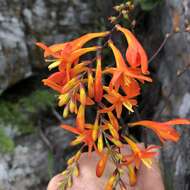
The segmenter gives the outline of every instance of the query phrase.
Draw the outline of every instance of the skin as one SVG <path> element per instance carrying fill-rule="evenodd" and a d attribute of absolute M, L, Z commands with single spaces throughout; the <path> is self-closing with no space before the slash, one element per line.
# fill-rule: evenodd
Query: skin
<path fill-rule="evenodd" d="M 79 163 L 80 169 L 80 176 L 78 177 L 74 177 L 73 182 L 73 184 L 70 190 L 103 190 L 108 179 L 110 175 L 113 171 L 115 167 L 114 166 L 111 160 L 109 160 L 106 166 L 103 176 L 99 178 L 97 177 L 96 176 L 96 164 L 100 158 L 94 153 L 93 152 L 91 158 L 88 157 L 87 153 L 83 153 L 81 156 Z M 158 160 L 154 158 L 151 169 L 148 168 L 142 164 L 138 172 L 138 179 L 137 184 L 133 187 L 127 186 L 127 190 L 164 190 L 164 187 L 161 174 L 159 167 Z M 54 177 L 53 177 L 49 183 L 47 190 L 59 190 L 59 182 L 64 178 L 59 174 Z M 127 172 L 124 172 L 127 174 L 122 177 L 122 178 L 126 185 L 128 182 Z M 123 151 L 123 152 L 128 153 L 129 153 L 129 148 L 125 147 Z M 120 189 L 118 185 L 118 187 L 116 190 Z"/>

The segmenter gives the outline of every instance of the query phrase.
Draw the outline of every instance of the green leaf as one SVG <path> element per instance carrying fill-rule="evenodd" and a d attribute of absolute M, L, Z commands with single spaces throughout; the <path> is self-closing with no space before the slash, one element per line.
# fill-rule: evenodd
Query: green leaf
<path fill-rule="evenodd" d="M 138 3 L 140 3 L 142 9 L 146 11 L 150 11 L 151 10 L 161 2 L 163 1 L 161 0 L 137 0 Z"/>

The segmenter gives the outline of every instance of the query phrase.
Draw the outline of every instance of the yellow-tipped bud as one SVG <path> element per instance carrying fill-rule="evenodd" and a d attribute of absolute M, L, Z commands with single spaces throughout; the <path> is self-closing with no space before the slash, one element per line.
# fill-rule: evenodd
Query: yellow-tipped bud
<path fill-rule="evenodd" d="M 75 161 L 78 161 L 79 160 L 81 155 L 81 151 L 80 150 L 76 153 L 75 157 Z"/>
<path fill-rule="evenodd" d="M 113 137 L 118 140 L 119 139 L 119 135 L 115 128 L 114 128 L 112 124 L 109 123 L 108 126 L 110 132 Z"/>
<path fill-rule="evenodd" d="M 86 103 L 86 93 L 83 85 L 81 82 L 80 87 L 80 101 L 82 105 L 85 105 Z"/>
<path fill-rule="evenodd" d="M 116 175 L 113 174 L 109 179 L 106 185 L 105 190 L 113 190 L 116 180 Z"/>
<path fill-rule="evenodd" d="M 98 138 L 98 142 L 97 147 L 98 147 L 98 151 L 101 152 L 103 151 L 103 146 L 104 146 L 103 142 L 103 138 L 102 133 L 101 133 Z"/>
<path fill-rule="evenodd" d="M 76 105 L 73 99 L 73 97 L 70 101 L 69 105 L 69 109 L 71 113 L 75 112 L 75 109 Z"/>
<path fill-rule="evenodd" d="M 69 109 L 68 105 L 66 105 L 63 112 L 63 117 L 66 118 L 67 118 L 69 113 Z"/>
<path fill-rule="evenodd" d="M 92 135 L 93 140 L 96 141 L 98 134 L 99 124 L 98 123 L 98 119 L 97 117 L 93 126 Z"/>
<path fill-rule="evenodd" d="M 113 138 L 110 138 L 110 139 L 116 146 L 121 148 L 122 146 L 123 148 L 123 145 L 120 141 Z"/>
<path fill-rule="evenodd" d="M 62 94 L 57 98 L 59 99 L 58 106 L 60 106 L 60 107 L 68 103 L 68 102 L 70 98 L 70 93 L 64 93 L 66 94 Z"/>
<path fill-rule="evenodd" d="M 67 162 L 68 165 L 72 165 L 74 163 L 75 159 L 75 157 L 71 157 Z"/>
<path fill-rule="evenodd" d="M 132 104 L 130 102 L 126 102 L 122 104 L 130 111 L 133 112 L 135 111 L 132 109 Z"/>
<path fill-rule="evenodd" d="M 48 66 L 48 69 L 51 70 L 56 67 L 60 65 L 61 61 L 59 60 L 57 61 L 56 61 L 52 63 Z"/>
<path fill-rule="evenodd" d="M 74 146 L 80 144 L 85 138 L 87 136 L 83 135 L 79 135 L 76 139 L 71 142 L 71 146 L 72 145 Z"/>
<path fill-rule="evenodd" d="M 89 70 L 88 75 L 88 96 L 91 98 L 95 97 L 94 96 L 94 80 L 91 72 Z"/>
<path fill-rule="evenodd" d="M 137 175 L 136 177 L 135 168 L 131 165 L 126 166 L 128 167 L 128 171 L 129 181 L 130 185 L 133 186 L 136 184 L 137 180 Z"/>
<path fill-rule="evenodd" d="M 68 170 L 64 170 L 61 174 L 61 175 L 66 176 L 68 172 Z"/>
<path fill-rule="evenodd" d="M 74 168 L 73 175 L 74 173 L 74 176 L 78 177 L 79 175 L 79 168 L 77 164 Z"/>
<path fill-rule="evenodd" d="M 76 77 L 72 79 L 65 84 L 61 90 L 62 94 L 67 92 L 73 88 L 78 82 L 78 78 Z"/>

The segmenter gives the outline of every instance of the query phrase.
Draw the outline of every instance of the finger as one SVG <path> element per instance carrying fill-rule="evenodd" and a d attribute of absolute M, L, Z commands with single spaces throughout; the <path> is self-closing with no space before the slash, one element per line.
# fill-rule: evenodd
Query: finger
<path fill-rule="evenodd" d="M 51 179 L 51 180 L 48 185 L 47 190 L 59 190 L 59 186 L 60 182 L 64 179 L 63 175 L 59 174 L 55 176 Z"/>
<path fill-rule="evenodd" d="M 152 165 L 151 168 L 149 168 L 142 164 L 139 170 L 138 174 L 138 178 L 137 187 L 140 187 L 141 190 L 153 190 L 151 189 L 158 190 L 164 190 L 164 187 L 161 173 L 159 165 L 158 159 L 154 158 L 152 161 Z"/>
<path fill-rule="evenodd" d="M 98 190 L 103 189 L 104 186 L 110 175 L 114 170 L 114 165 L 108 160 L 105 170 L 102 176 L 101 177 L 97 177 L 96 174 L 96 165 L 100 158 L 93 152 L 91 158 L 89 158 L 87 153 L 84 153 L 81 157 L 80 161 L 79 162 L 80 175 L 79 177 L 75 177 L 73 181 L 73 185 L 71 189 L 72 190 L 77 190 L 75 189 L 82 190 Z"/>

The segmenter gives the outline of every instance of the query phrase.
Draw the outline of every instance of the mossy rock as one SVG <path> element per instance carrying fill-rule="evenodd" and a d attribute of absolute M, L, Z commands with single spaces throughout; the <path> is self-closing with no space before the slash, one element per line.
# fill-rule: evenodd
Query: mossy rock
<path fill-rule="evenodd" d="M 35 91 L 30 95 L 29 96 L 18 99 L 18 101 L 0 99 L 0 122 L 3 127 L 9 126 L 10 126 L 15 129 L 19 133 L 17 134 L 24 135 L 34 133 L 36 130 L 36 126 L 39 119 L 41 119 L 44 112 L 48 112 L 50 108 L 54 106 L 55 104 L 55 94 L 52 92 L 48 90 L 41 89 Z M 3 129 L 3 128 L 0 131 L 0 151 L 11 151 L 14 147 L 14 143 L 12 139 L 6 135 Z"/>

